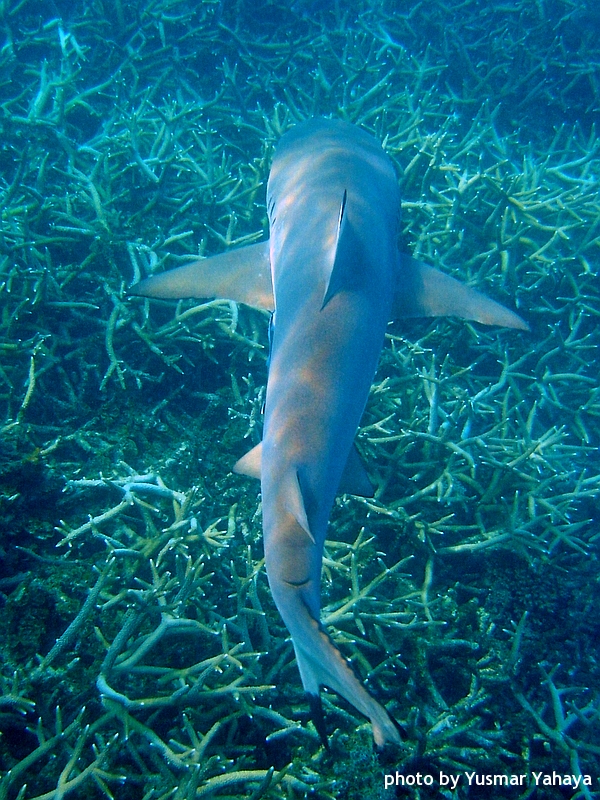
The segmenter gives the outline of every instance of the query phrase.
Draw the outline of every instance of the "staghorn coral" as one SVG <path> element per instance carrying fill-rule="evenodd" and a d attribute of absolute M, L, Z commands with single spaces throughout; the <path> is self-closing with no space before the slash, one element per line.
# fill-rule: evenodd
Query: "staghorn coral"
<path fill-rule="evenodd" d="M 391 757 L 394 768 L 507 773 L 535 769 L 598 775 L 598 374 L 599 146 L 592 123 L 598 112 L 597 45 L 590 33 L 594 9 L 583 3 L 365 3 L 286 6 L 156 0 L 144 4 L 96 3 L 48 13 L 31 0 L 1 4 L 0 98 L 2 103 L 0 268 L 1 304 L 0 594 L 9 623 L 1 629 L 0 798 L 85 797 L 359 797 L 382 789 L 385 766 L 365 750 L 360 723 L 330 694 L 325 706 L 333 751 L 324 754 L 308 718 L 285 633 L 272 606 L 261 566 L 260 511 L 256 486 L 230 475 L 229 467 L 259 436 L 267 341 L 262 315 L 222 302 L 159 304 L 126 299 L 126 286 L 143 274 L 262 237 L 266 224 L 263 193 L 272 147 L 286 127 L 314 113 L 341 116 L 375 131 L 397 165 L 405 201 L 402 236 L 405 248 L 518 307 L 534 328 L 531 336 L 480 329 L 450 320 L 394 322 L 358 438 L 377 488 L 375 500 L 341 497 L 333 515 L 324 569 L 324 621 L 352 661 L 407 729 L 406 750 Z"/>

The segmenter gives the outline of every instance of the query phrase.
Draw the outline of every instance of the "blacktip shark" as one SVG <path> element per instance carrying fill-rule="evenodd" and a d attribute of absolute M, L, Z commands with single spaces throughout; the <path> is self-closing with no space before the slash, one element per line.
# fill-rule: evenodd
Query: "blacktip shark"
<path fill-rule="evenodd" d="M 264 547 L 267 575 L 274 601 L 291 635 L 300 674 L 320 736 L 326 743 L 319 694 L 322 685 L 332 688 L 371 721 L 375 744 L 401 743 L 398 725 L 379 702 L 371 696 L 320 624 L 320 581 L 323 549 L 330 512 L 337 492 L 372 496 L 372 487 L 353 442 L 364 410 L 389 321 L 395 317 L 453 315 L 485 324 L 528 330 L 528 326 L 516 313 L 431 267 L 399 253 L 397 246 L 400 210 L 400 192 L 393 165 L 378 141 L 365 131 L 341 120 L 314 118 L 294 127 L 283 136 L 274 155 L 267 188 L 270 240 L 220 254 L 141 281 L 130 292 L 152 298 L 220 297 L 273 311 L 262 442 L 238 461 L 233 470 L 261 480 Z"/>

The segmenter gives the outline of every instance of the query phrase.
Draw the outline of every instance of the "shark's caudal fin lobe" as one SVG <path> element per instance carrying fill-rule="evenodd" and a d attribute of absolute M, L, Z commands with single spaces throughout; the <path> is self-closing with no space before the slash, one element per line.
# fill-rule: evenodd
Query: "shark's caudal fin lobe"
<path fill-rule="evenodd" d="M 401 739 L 404 740 L 408 739 L 409 734 L 407 730 L 395 717 L 390 714 L 390 719 L 394 725 Z"/>
<path fill-rule="evenodd" d="M 307 697 L 310 709 L 310 715 L 322 743 L 326 750 L 329 751 L 329 745 L 323 712 L 321 695 L 308 692 Z"/>
<path fill-rule="evenodd" d="M 302 637 L 292 635 L 298 665 L 304 688 L 310 699 L 318 695 L 320 686 L 326 686 L 334 690 L 361 713 L 370 720 L 376 745 L 382 748 L 386 743 L 402 744 L 401 729 L 388 713 L 386 709 L 372 697 L 355 674 L 349 663 L 306 607 L 297 616 L 295 621 L 303 626 Z M 316 707 L 311 699 L 311 712 L 315 713 Z M 326 732 L 323 725 L 323 732 L 317 728 L 322 739 Z"/>
<path fill-rule="evenodd" d="M 516 313 L 474 289 L 424 263 L 401 253 L 399 260 L 398 274 L 392 314 L 393 318 L 429 316 L 455 316 L 489 325 L 494 325 L 530 331 L 529 325 Z"/>
<path fill-rule="evenodd" d="M 145 279 L 136 284 L 129 290 L 130 294 L 162 299 L 203 298 L 219 298 L 233 300 L 261 309 L 274 310 L 274 303 L 269 250 L 269 242 L 267 241 L 221 253 Z"/>

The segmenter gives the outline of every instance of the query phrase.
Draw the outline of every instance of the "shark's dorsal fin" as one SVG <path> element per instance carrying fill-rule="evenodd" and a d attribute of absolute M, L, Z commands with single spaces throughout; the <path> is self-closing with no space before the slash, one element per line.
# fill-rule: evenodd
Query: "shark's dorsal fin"
<path fill-rule="evenodd" d="M 338 493 L 341 494 L 347 493 L 364 497 L 373 497 L 374 493 L 373 487 L 356 446 L 354 444 L 351 449 L 339 484 Z"/>
<path fill-rule="evenodd" d="M 516 313 L 472 288 L 428 265 L 404 254 L 400 254 L 392 314 L 392 318 L 407 317 L 420 317 L 452 315 L 490 325 L 529 330 L 528 324 Z"/>
<path fill-rule="evenodd" d="M 129 290 L 131 294 L 163 299 L 202 298 L 219 298 L 233 300 L 261 309 L 274 310 L 274 303 L 269 250 L 269 241 L 232 250 L 150 277 L 136 284 Z"/>
<path fill-rule="evenodd" d="M 234 473 L 257 479 L 261 479 L 262 446 L 262 442 L 260 442 L 237 461 L 232 469 Z"/>
<path fill-rule="evenodd" d="M 361 275 L 357 268 L 361 263 L 360 253 L 361 243 L 355 232 L 349 219 L 347 205 L 347 191 L 344 191 L 339 211 L 335 251 L 333 263 L 321 308 L 323 309 L 332 298 L 340 291 L 356 289 L 360 285 Z"/>

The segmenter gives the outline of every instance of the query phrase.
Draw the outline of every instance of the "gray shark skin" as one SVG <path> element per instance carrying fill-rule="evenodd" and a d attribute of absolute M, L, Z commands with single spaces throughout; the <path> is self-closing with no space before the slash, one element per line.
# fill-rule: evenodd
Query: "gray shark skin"
<path fill-rule="evenodd" d="M 322 555 L 330 513 L 337 491 L 369 495 L 372 489 L 353 442 L 369 393 L 389 320 L 396 316 L 452 314 L 481 322 L 528 330 L 527 324 L 515 313 L 435 269 L 402 255 L 396 250 L 401 197 L 392 163 L 378 142 L 365 131 L 339 120 L 312 119 L 293 128 L 282 137 L 274 157 L 267 188 L 270 240 L 199 261 L 140 282 L 130 292 L 150 298 L 223 297 L 274 311 L 262 442 L 241 459 L 233 469 L 261 480 L 264 545 L 267 575 L 274 601 L 291 635 L 303 686 L 308 693 L 322 739 L 318 697 L 321 685 L 331 687 L 371 721 L 376 745 L 401 742 L 397 724 L 365 688 L 320 624 L 320 586 Z"/>

